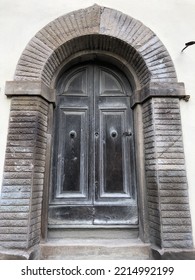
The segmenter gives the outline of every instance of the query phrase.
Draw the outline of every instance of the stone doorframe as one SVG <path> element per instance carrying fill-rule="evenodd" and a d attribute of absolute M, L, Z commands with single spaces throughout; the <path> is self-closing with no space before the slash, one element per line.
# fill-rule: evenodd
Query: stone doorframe
<path fill-rule="evenodd" d="M 183 83 L 178 83 L 174 66 L 169 54 L 163 44 L 154 33 L 140 22 L 118 11 L 95 5 L 94 6 L 67 14 L 56 19 L 39 31 L 31 40 L 20 57 L 16 70 L 14 80 L 6 83 L 6 95 L 12 99 L 4 171 L 4 175 L 0 205 L 0 238 L 1 254 L 6 258 L 22 258 L 27 259 L 37 258 L 41 239 L 46 237 L 48 192 L 49 194 L 49 178 L 52 146 L 53 109 L 55 105 L 55 85 L 61 73 L 73 64 L 92 59 L 105 60 L 114 64 L 123 71 L 130 80 L 133 87 L 134 94 L 131 98 L 131 106 L 134 111 L 137 181 L 139 213 L 139 226 L 140 238 L 145 242 L 150 241 L 152 247 L 161 255 L 167 252 L 187 250 L 193 247 L 191 223 L 188 196 L 188 190 L 185 167 L 179 102 L 181 98 L 187 98 Z"/>

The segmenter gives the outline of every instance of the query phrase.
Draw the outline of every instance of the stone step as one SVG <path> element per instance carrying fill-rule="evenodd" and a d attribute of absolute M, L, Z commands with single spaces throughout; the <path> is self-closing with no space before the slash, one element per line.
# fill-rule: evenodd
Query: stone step
<path fill-rule="evenodd" d="M 150 245 L 142 242 L 138 239 L 102 239 L 64 239 L 60 240 L 49 240 L 45 243 L 41 243 L 41 254 L 40 258 L 46 260 L 66 260 L 64 259 L 75 260 L 77 259 L 82 260 L 87 260 L 85 259 L 94 260 L 102 259 L 113 260 L 144 260 L 151 259 L 151 250 Z"/>
<path fill-rule="evenodd" d="M 115 228 L 109 227 L 103 228 L 97 227 L 99 228 L 80 228 L 61 228 L 57 227 L 59 228 L 49 228 L 48 231 L 47 235 L 48 239 L 52 240 L 55 239 L 84 239 L 82 240 L 89 239 L 137 239 L 138 237 L 138 229 L 137 227 L 133 228 Z"/>

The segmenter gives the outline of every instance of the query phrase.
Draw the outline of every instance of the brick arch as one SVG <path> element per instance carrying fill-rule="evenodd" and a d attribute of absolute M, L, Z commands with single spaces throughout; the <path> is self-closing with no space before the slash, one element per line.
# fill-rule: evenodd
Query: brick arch
<path fill-rule="evenodd" d="M 52 77 L 62 62 L 71 55 L 82 50 L 100 50 L 112 52 L 122 56 L 135 70 L 142 86 L 150 82 L 177 82 L 176 72 L 170 56 L 165 47 L 156 35 L 147 27 L 137 20 L 118 11 L 96 5 L 88 8 L 72 12 L 58 18 L 51 22 L 42 29 L 34 36 L 26 47 L 19 60 L 16 70 L 14 79 L 18 81 L 42 81 L 49 86 L 51 82 Z"/>

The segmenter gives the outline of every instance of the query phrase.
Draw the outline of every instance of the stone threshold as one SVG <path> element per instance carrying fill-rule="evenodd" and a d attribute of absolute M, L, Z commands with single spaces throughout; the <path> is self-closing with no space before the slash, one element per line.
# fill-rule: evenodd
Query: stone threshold
<path fill-rule="evenodd" d="M 66 238 L 68 239 L 54 240 L 49 240 L 45 243 L 40 244 L 40 259 L 49 260 L 62 260 L 69 259 L 76 260 L 74 259 L 87 260 L 99 260 L 103 259 L 112 260 L 139 260 L 137 259 L 144 260 L 151 259 L 151 253 L 150 244 L 143 243 L 141 240 L 137 239 L 76 239 Z"/>

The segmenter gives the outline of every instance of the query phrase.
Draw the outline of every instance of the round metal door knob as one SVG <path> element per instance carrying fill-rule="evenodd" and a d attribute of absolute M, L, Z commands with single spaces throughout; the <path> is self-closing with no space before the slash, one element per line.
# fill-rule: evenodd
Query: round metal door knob
<path fill-rule="evenodd" d="M 71 130 L 69 134 L 70 138 L 74 139 L 72 138 L 76 138 L 77 135 L 75 131 L 73 129 L 72 132 Z"/>
<path fill-rule="evenodd" d="M 116 138 L 118 135 L 117 131 L 112 131 L 111 133 L 111 137 L 114 138 Z"/>

